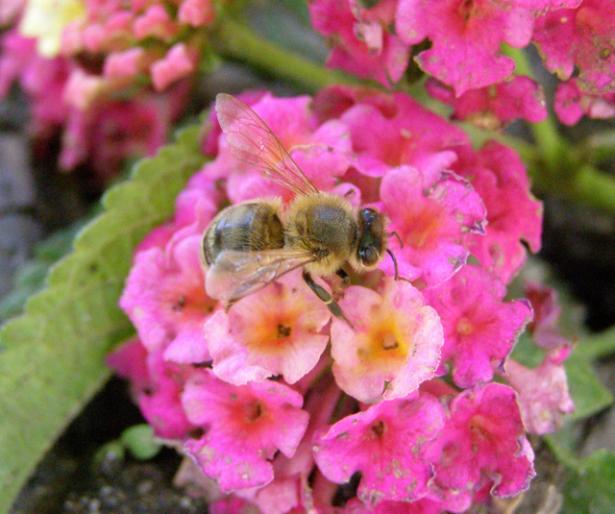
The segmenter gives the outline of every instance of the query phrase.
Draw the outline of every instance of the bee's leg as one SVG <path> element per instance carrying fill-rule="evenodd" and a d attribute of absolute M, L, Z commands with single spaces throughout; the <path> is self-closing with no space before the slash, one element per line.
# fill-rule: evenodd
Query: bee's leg
<path fill-rule="evenodd" d="M 328 291 L 314 281 L 313 277 L 307 271 L 303 271 L 303 279 L 316 295 L 320 299 L 324 302 L 333 315 L 343 320 L 354 330 L 354 328 L 350 322 L 345 316 L 338 303 L 336 302 Z"/>
<path fill-rule="evenodd" d="M 336 276 L 337 275 L 341 278 L 343 286 L 345 286 L 345 287 L 349 285 L 351 280 L 349 275 L 343 268 L 339 268 L 336 272 Z"/>

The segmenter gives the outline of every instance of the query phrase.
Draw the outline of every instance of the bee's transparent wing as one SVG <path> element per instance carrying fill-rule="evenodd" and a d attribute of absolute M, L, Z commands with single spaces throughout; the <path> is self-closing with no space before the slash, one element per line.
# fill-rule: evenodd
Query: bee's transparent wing
<path fill-rule="evenodd" d="M 222 93 L 216 95 L 216 107 L 217 117 L 228 142 L 236 158 L 241 161 L 260 170 L 266 176 L 296 194 L 307 195 L 317 193 L 318 189 L 314 186 L 297 165 L 278 139 L 261 118 L 247 105 L 231 95 Z"/>
<path fill-rule="evenodd" d="M 220 300 L 224 303 L 234 302 L 245 296 L 257 291 L 283 275 L 315 260 L 310 252 L 282 248 L 271 250 L 244 252 L 240 251 L 226 250 L 220 253 L 211 267 L 207 270 L 205 283 L 208 296 Z"/>

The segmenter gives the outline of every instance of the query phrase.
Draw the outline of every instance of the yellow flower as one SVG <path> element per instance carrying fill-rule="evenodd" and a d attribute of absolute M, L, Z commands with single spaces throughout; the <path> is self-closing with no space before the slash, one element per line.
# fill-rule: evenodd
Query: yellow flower
<path fill-rule="evenodd" d="M 59 53 L 62 35 L 66 26 L 84 16 L 85 8 L 83 0 L 28 0 L 20 27 L 20 32 L 25 36 L 37 38 L 37 52 L 46 57 L 54 57 Z"/>

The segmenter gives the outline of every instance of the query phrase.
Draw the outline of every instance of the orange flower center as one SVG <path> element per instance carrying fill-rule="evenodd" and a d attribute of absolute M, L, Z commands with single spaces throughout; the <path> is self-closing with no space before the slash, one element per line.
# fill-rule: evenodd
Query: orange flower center
<path fill-rule="evenodd" d="M 389 362 L 404 361 L 412 344 L 405 339 L 394 316 L 388 316 L 372 326 L 370 330 L 364 337 L 364 344 L 357 350 L 360 358 L 365 362 L 384 361 Z"/>

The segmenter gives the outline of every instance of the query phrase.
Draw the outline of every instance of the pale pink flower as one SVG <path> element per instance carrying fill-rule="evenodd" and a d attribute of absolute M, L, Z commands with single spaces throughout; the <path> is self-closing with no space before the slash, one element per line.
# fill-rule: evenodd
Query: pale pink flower
<path fill-rule="evenodd" d="M 513 360 L 507 362 L 505 368 L 507 381 L 518 392 L 518 400 L 523 420 L 527 431 L 540 435 L 556 431 L 562 424 L 564 415 L 575 411 L 574 403 L 569 393 L 566 372 L 563 364 L 553 361 L 547 356 L 541 365 L 534 369 L 528 368 Z"/>
<path fill-rule="evenodd" d="M 302 280 L 300 271 L 291 273 L 260 291 L 248 296 L 235 304 L 227 313 L 219 311 L 207 321 L 203 329 L 213 360 L 213 370 L 216 375 L 229 382 L 239 385 L 252 380 L 260 380 L 280 373 L 286 382 L 294 384 L 315 366 L 327 345 L 328 335 L 321 332 L 330 319 L 330 313 L 322 301 L 318 299 Z"/>
<path fill-rule="evenodd" d="M 427 494 L 429 481 L 432 476 L 431 464 L 423 457 L 422 449 L 425 444 L 436 437 L 443 426 L 445 417 L 443 408 L 437 399 L 426 393 L 419 396 L 381 402 L 362 412 L 343 418 L 315 439 L 314 455 L 319 468 L 328 479 L 338 483 L 347 483 L 355 472 L 361 472 L 361 480 L 357 493 L 359 499 L 368 504 L 374 504 L 384 500 L 407 501 L 416 500 Z"/>
<path fill-rule="evenodd" d="M 135 19 L 133 26 L 134 35 L 139 39 L 144 39 L 148 37 L 152 37 L 168 41 L 177 33 L 178 27 L 172 19 L 163 5 L 159 5 L 153 4 L 141 15 Z"/>
<path fill-rule="evenodd" d="M 493 496 L 500 497 L 514 496 L 525 490 L 535 473 L 533 465 L 534 454 L 526 438 L 514 390 L 503 384 L 491 383 L 477 389 L 464 391 L 452 400 L 449 408 L 450 413 L 444 427 L 435 441 L 427 444 L 425 450 L 427 458 L 434 466 L 435 476 L 430 485 L 436 495 L 443 499 L 443 509 L 461 513 L 469 508 L 476 492 L 487 487 Z"/>
<path fill-rule="evenodd" d="M 211 24 L 215 17 L 215 8 L 212 0 L 183 0 L 179 8 L 178 15 L 178 20 L 182 23 L 195 27 L 199 27 Z"/>
<path fill-rule="evenodd" d="M 417 169 L 407 166 L 403 166 L 392 170 L 384 176 L 381 183 L 380 194 L 383 212 L 390 218 L 389 228 L 398 234 L 403 246 L 394 238 L 390 238 L 390 245 L 399 261 L 400 274 L 410 280 L 421 279 L 423 283 L 431 286 L 447 281 L 466 261 L 470 251 L 463 243 L 469 233 L 482 233 L 486 212 L 481 198 L 468 182 L 452 173 L 442 174 L 438 180 L 432 181 Z M 385 262 L 386 270 L 391 271 L 390 263 Z"/>
<path fill-rule="evenodd" d="M 273 481 L 273 469 L 270 461 L 278 450 L 288 457 L 292 457 L 306 429 L 309 416 L 302 408 L 302 396 L 286 385 L 272 381 L 254 382 L 245 386 L 234 386 L 217 379 L 210 370 L 203 370 L 193 374 L 185 385 L 182 400 L 185 412 L 192 423 L 203 428 L 203 435 L 189 439 L 184 444 L 185 451 L 199 464 L 205 474 L 217 480 L 222 491 L 228 491 L 263 486 Z"/>
<path fill-rule="evenodd" d="M 142 71 L 142 66 L 144 61 L 145 53 L 141 47 L 136 47 L 124 51 L 111 53 L 107 57 L 104 64 L 104 74 L 106 78 L 117 79 L 129 78 L 133 77 Z"/>
<path fill-rule="evenodd" d="M 505 302 L 506 287 L 483 268 L 467 265 L 450 280 L 439 286 L 425 291 L 426 297 L 439 314 L 444 328 L 444 338 L 445 342 L 442 353 L 443 363 L 450 361 L 452 365 L 452 375 L 456 384 L 461 387 L 469 387 L 479 382 L 487 382 L 493 378 L 494 370 L 502 367 L 505 360 L 512 350 L 517 338 L 531 318 L 532 311 L 527 301 L 521 300 Z"/>
<path fill-rule="evenodd" d="M 157 91 L 161 91 L 167 88 L 171 84 L 189 75 L 195 70 L 196 64 L 194 55 L 188 47 L 183 43 L 176 43 L 167 53 L 162 59 L 156 61 L 152 64 L 150 69 L 154 86 Z"/>
<path fill-rule="evenodd" d="M 4 0 L 0 5 L 0 26 L 6 26 L 14 22 L 22 10 L 25 0 Z"/>
<path fill-rule="evenodd" d="M 420 292 L 408 283 L 386 278 L 379 292 L 358 286 L 347 287 L 340 306 L 353 327 L 343 320 L 334 319 L 331 328 L 332 356 L 334 360 L 333 372 L 337 383 L 342 390 L 362 402 L 373 403 L 380 400 L 404 397 L 417 389 L 420 383 L 432 377 L 439 363 L 442 343 L 442 328 L 436 312 L 426 304 Z"/>
<path fill-rule="evenodd" d="M 63 94 L 65 103 L 70 106 L 84 111 L 89 109 L 94 103 L 105 91 L 107 84 L 104 79 L 97 75 L 93 75 L 85 72 L 80 69 L 76 69 L 70 74 L 69 79 L 65 86 Z"/>
<path fill-rule="evenodd" d="M 493 130 L 520 118 L 533 123 L 539 122 L 545 119 L 547 114 L 543 90 L 539 84 L 528 77 L 522 76 L 514 76 L 507 80 L 482 88 L 469 90 L 460 96 L 456 97 L 451 89 L 432 79 L 427 81 L 426 86 L 427 90 L 431 96 L 453 107 L 452 117 L 455 119 L 466 120 L 484 129 Z"/>

